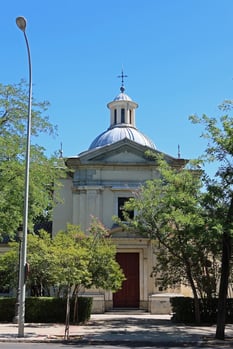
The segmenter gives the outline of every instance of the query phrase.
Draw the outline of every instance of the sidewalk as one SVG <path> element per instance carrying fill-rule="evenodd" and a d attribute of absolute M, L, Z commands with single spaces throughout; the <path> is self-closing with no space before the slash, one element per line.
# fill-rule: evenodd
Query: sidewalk
<path fill-rule="evenodd" d="M 139 315 L 131 314 L 124 315 L 115 313 L 105 314 L 96 314 L 92 315 L 90 321 L 84 326 L 70 325 L 70 341 L 74 341 L 80 343 L 97 344 L 104 343 L 117 345 L 121 343 L 126 344 L 132 344 L 154 345 L 165 344 L 170 345 L 175 343 L 183 346 L 186 344 L 199 345 L 202 343 L 214 345 L 216 347 L 233 347 L 233 325 L 226 325 L 226 341 L 218 341 L 214 340 L 216 326 L 193 326 L 171 323 L 169 315 L 153 315 L 145 313 Z M 64 330 L 65 328 L 63 324 L 25 324 L 24 334 L 24 338 L 18 338 L 18 325 L 10 323 L 6 324 L 0 323 L 0 342 L 64 342 Z"/>

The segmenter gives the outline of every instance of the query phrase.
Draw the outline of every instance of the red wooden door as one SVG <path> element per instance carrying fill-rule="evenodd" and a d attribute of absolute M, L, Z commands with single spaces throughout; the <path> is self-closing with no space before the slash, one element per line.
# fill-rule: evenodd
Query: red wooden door
<path fill-rule="evenodd" d="M 122 285 L 122 289 L 117 292 L 113 294 L 113 308 L 138 308 L 139 306 L 139 253 L 117 253 L 116 258 L 117 261 L 120 265 L 125 275 L 126 279 Z"/>

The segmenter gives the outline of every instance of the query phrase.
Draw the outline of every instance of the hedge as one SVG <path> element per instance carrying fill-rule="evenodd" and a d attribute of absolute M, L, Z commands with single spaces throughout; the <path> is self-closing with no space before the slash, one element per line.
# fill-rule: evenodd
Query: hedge
<path fill-rule="evenodd" d="M 185 297 L 175 297 L 170 299 L 173 314 L 172 321 L 177 322 L 191 323 L 195 323 L 194 300 L 193 298 Z M 201 323 L 215 324 L 217 319 L 217 313 L 218 301 L 217 297 L 212 299 L 199 299 L 200 311 Z M 226 323 L 233 323 L 233 299 L 228 298 L 227 301 L 227 308 Z"/>
<path fill-rule="evenodd" d="M 31 297 L 25 299 L 25 322 L 32 322 L 37 323 L 41 322 L 46 323 L 64 323 L 66 314 L 66 298 L 40 297 Z M 15 315 L 16 306 L 16 302 L 15 298 L 8 298 L 4 297 L 0 299 L 0 322 L 12 322 Z M 78 297 L 78 323 L 83 323 L 89 320 L 91 315 L 92 303 L 92 297 Z M 71 299 L 70 308 L 70 321 L 72 324 L 74 305 L 74 299 Z"/>
<path fill-rule="evenodd" d="M 9 298 L 3 297 L 5 298 L 0 298 L 0 321 L 3 322 L 11 322 L 15 315 L 16 305 L 16 300 L 13 298 Z"/>

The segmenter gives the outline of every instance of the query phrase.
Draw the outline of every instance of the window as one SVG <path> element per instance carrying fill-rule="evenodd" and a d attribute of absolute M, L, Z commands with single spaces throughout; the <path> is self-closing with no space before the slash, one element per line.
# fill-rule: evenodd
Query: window
<path fill-rule="evenodd" d="M 117 111 L 118 110 L 114 109 L 114 124 L 118 123 L 117 122 Z"/>
<path fill-rule="evenodd" d="M 129 113 L 129 118 L 130 120 L 129 121 L 131 125 L 132 123 L 132 110 L 130 108 Z"/>
<path fill-rule="evenodd" d="M 121 123 L 125 123 L 125 109 L 122 108 L 121 111 Z"/>
<path fill-rule="evenodd" d="M 129 201 L 130 198 L 128 197 L 118 197 L 118 216 L 122 222 L 123 221 L 125 220 L 124 215 L 124 206 L 125 202 Z M 134 211 L 132 209 L 131 211 L 127 211 L 128 214 L 130 219 L 133 219 L 134 215 Z"/>

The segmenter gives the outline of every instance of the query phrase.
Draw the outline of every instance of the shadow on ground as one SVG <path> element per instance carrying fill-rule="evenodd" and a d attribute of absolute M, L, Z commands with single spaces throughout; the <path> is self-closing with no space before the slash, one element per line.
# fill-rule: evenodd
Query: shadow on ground
<path fill-rule="evenodd" d="M 146 344 L 151 346 L 151 343 L 165 343 L 171 347 L 176 345 L 182 342 L 182 347 L 185 343 L 196 342 L 201 338 L 198 332 L 190 334 L 189 327 L 184 325 L 177 326 L 169 320 L 142 318 L 138 319 L 134 317 L 128 317 L 123 319 L 91 320 L 85 325 L 86 330 L 85 332 L 84 339 L 91 342 L 105 342 L 117 344 L 118 343 L 130 343 L 130 346 L 134 347 L 142 344 Z M 79 329 L 77 326 L 77 335 Z M 206 335 L 210 334 L 207 331 Z"/>

